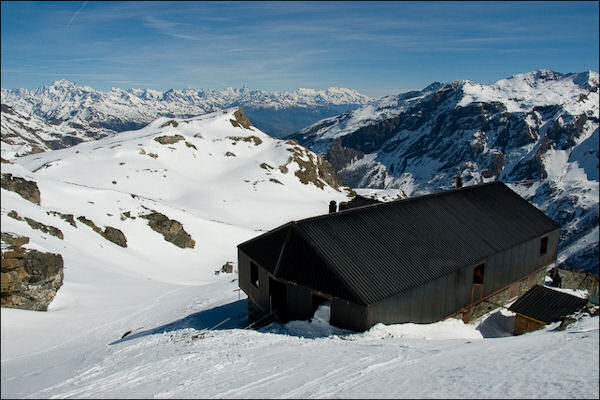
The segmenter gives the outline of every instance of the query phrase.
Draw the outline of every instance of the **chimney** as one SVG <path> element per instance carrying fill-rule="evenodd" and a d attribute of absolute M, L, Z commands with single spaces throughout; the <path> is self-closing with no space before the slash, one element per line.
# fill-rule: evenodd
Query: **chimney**
<path fill-rule="evenodd" d="M 336 203 L 333 199 L 329 204 L 329 213 L 335 213 L 336 211 Z"/>
<path fill-rule="evenodd" d="M 459 175 L 456 176 L 455 184 L 455 188 L 459 188 L 462 187 L 462 177 Z"/>

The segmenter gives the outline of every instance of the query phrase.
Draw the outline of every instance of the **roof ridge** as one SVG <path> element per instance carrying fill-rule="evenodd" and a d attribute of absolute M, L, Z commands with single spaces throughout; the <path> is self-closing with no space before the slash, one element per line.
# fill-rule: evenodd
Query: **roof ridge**
<path fill-rule="evenodd" d="M 291 225 L 287 228 L 287 232 L 280 250 L 280 252 L 273 271 L 273 276 L 277 276 L 278 273 L 280 268 L 281 259 L 284 253 L 290 238 L 292 229 L 293 229 L 293 224 L 288 224 Z"/>
<path fill-rule="evenodd" d="M 294 223 L 294 221 L 291 221 L 284 224 L 278 226 L 259 235 L 255 237 L 249 239 L 237 245 L 238 248 L 245 245 L 255 241 L 256 240 L 260 239 L 267 235 L 271 234 L 284 228 Z"/>
<path fill-rule="evenodd" d="M 431 198 L 433 198 L 451 194 L 462 191 L 474 190 L 479 188 L 496 184 L 501 184 L 508 188 L 503 182 L 496 180 L 496 181 L 446 190 L 441 191 L 408 198 L 394 200 L 387 202 L 382 202 L 356 207 L 335 212 L 305 218 L 291 221 L 292 224 L 302 223 L 324 218 L 335 217 L 343 214 L 345 215 L 362 211 L 373 208 L 382 207 L 386 207 L 400 203 L 406 203 L 420 201 Z"/>

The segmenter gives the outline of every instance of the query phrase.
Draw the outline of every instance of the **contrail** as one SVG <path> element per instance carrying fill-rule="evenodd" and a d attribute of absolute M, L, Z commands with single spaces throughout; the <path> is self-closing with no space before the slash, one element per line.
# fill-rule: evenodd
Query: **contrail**
<path fill-rule="evenodd" d="M 65 27 L 65 29 L 69 27 L 70 25 L 80 12 L 85 6 L 88 2 L 87 0 L 83 3 L 83 4 L 77 11 L 73 16 L 70 21 L 69 21 Z"/>

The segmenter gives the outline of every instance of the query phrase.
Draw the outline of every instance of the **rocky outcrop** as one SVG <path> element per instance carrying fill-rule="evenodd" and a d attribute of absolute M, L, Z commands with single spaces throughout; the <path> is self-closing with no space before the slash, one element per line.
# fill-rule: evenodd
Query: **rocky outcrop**
<path fill-rule="evenodd" d="M 587 290 L 589 296 L 595 297 L 599 297 L 599 280 L 597 276 L 588 272 L 577 272 L 560 268 L 554 268 L 560 277 L 560 287 L 575 290 Z"/>
<path fill-rule="evenodd" d="M 2 250 L 0 271 L 1 275 L 1 307 L 17 308 L 36 311 L 47 311 L 48 306 L 54 298 L 63 281 L 63 260 L 60 254 L 47 253 L 35 250 L 25 249 L 21 247 L 29 242 L 29 238 L 1 232 Z"/>
<path fill-rule="evenodd" d="M 159 143 L 164 145 L 177 143 L 178 141 L 185 140 L 185 138 L 181 135 L 177 134 L 177 135 L 170 136 L 166 135 L 156 137 L 153 139 Z"/>
<path fill-rule="evenodd" d="M 1 173 L 0 186 L 4 189 L 15 192 L 25 199 L 35 204 L 40 205 L 40 192 L 35 181 L 30 181 L 20 177 L 15 177 L 9 173 Z"/>
<path fill-rule="evenodd" d="M 28 217 L 24 217 L 25 220 L 32 229 L 43 231 L 41 232 L 47 233 L 60 239 L 63 240 L 64 238 L 63 232 L 59 229 L 53 226 L 46 225 Z"/>
<path fill-rule="evenodd" d="M 237 144 L 234 142 L 240 141 L 249 142 L 253 142 L 255 146 L 262 144 L 262 140 L 256 136 L 252 135 L 250 136 L 227 136 L 227 140 L 228 139 L 232 140 L 234 145 Z"/>
<path fill-rule="evenodd" d="M 104 231 L 102 235 L 104 238 L 122 247 L 127 247 L 127 240 L 125 236 L 122 231 L 113 227 L 107 226 Z"/>
<path fill-rule="evenodd" d="M 234 115 L 235 119 L 230 119 L 231 124 L 235 127 L 241 127 L 246 129 L 250 129 L 252 125 L 250 121 L 243 112 L 242 107 L 238 107 L 238 108 L 234 113 Z"/>
<path fill-rule="evenodd" d="M 288 172 L 288 164 L 295 162 L 300 168 L 295 172 L 295 176 L 304 184 L 313 184 L 321 189 L 325 186 L 324 182 L 339 191 L 339 189 L 343 184 L 341 179 L 330 164 L 319 155 L 313 153 L 300 146 L 295 145 L 288 149 L 292 154 L 286 163 L 278 167 L 280 171 L 284 174 Z M 285 141 L 290 144 L 298 143 L 294 141 Z"/>
<path fill-rule="evenodd" d="M 165 215 L 151 209 L 152 213 L 145 215 L 141 215 L 140 218 L 146 219 L 151 229 L 163 235 L 165 240 L 181 248 L 195 248 L 195 242 L 187 232 L 183 229 L 183 225 L 178 221 L 170 219 Z"/>
<path fill-rule="evenodd" d="M 113 227 L 107 226 L 104 231 L 99 227 L 92 221 L 83 216 L 76 218 L 81 222 L 90 227 L 97 233 L 106 239 L 122 247 L 127 247 L 127 240 L 125 236 L 122 231 Z"/>
<path fill-rule="evenodd" d="M 160 126 L 160 128 L 164 128 L 168 126 L 177 127 L 178 127 L 179 124 L 174 120 L 170 120 Z"/>
<path fill-rule="evenodd" d="M 364 156 L 364 152 L 356 149 L 342 146 L 341 138 L 333 142 L 326 155 L 326 158 L 331 164 L 336 171 L 341 171 L 345 167 L 351 163 L 352 161 L 362 159 Z"/>
<path fill-rule="evenodd" d="M 65 214 L 55 211 L 48 211 L 47 214 L 50 215 L 58 216 L 69 224 L 74 227 L 77 227 L 76 223 L 75 223 L 73 214 Z"/>

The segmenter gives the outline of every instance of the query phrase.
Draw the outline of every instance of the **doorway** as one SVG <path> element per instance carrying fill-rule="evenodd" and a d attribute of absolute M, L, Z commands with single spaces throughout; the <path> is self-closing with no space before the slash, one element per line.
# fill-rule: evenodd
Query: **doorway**
<path fill-rule="evenodd" d="M 285 321 L 287 305 L 286 297 L 287 293 L 285 284 L 270 277 L 269 280 L 269 290 L 270 308 L 270 312 L 274 314 L 276 318 L 281 321 Z"/>

